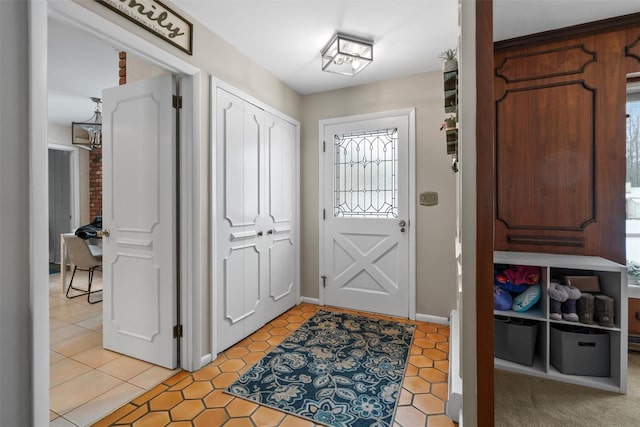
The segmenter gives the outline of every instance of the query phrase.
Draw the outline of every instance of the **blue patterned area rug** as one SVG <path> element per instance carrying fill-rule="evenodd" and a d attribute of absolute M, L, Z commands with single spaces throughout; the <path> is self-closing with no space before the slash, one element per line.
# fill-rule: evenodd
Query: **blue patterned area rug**
<path fill-rule="evenodd" d="M 344 313 L 319 311 L 310 319 L 227 389 L 228 393 L 325 425 L 340 427 L 386 427 L 391 426 L 400 391 L 414 332 L 415 325 Z"/>

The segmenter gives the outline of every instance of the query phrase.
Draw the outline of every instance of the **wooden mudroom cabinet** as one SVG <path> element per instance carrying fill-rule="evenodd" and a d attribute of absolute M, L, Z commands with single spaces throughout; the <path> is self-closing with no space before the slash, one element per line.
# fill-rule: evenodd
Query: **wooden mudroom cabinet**
<path fill-rule="evenodd" d="M 614 29 L 590 30 L 589 34 L 574 33 L 549 40 L 542 37 L 526 40 L 500 42 L 496 44 L 494 86 L 496 122 L 495 147 L 496 177 L 495 186 L 495 250 L 599 256 L 625 265 L 625 106 L 627 73 L 640 71 L 640 28 L 633 28 L 627 23 Z"/>

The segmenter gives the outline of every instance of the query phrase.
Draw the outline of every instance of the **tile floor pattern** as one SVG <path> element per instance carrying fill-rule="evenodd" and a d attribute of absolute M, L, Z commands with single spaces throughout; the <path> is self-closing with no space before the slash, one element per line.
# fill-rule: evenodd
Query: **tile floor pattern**
<path fill-rule="evenodd" d="M 312 427 L 313 423 L 297 417 L 229 395 L 222 391 L 278 344 L 291 332 L 312 316 L 319 307 L 308 304 L 301 304 L 267 324 L 250 336 L 219 355 L 215 361 L 196 372 L 180 372 L 93 425 L 94 427 L 121 426 L 142 427 L 146 426 L 201 427 L 270 427 Z M 444 413 L 448 390 L 447 382 L 449 342 L 449 328 L 443 325 L 415 322 L 418 326 L 414 338 L 393 427 L 438 427 L 455 425 Z"/>
<path fill-rule="evenodd" d="M 72 299 L 67 299 L 61 290 L 59 274 L 50 275 L 49 291 L 50 317 L 50 427 L 62 427 L 85 426 L 109 413 L 123 404 L 147 391 L 176 372 L 103 349 L 102 344 L 102 304 L 87 304 L 86 296 Z M 79 272 L 73 286 L 86 287 L 87 279 L 86 273 Z M 95 273 L 94 286 L 100 288 L 102 284 L 100 272 Z M 95 294 L 91 297 L 99 298 L 99 294 Z"/>

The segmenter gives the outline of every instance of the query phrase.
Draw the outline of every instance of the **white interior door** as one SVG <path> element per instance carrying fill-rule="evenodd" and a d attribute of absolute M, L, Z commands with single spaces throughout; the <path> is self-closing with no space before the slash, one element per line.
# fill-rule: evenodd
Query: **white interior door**
<path fill-rule="evenodd" d="M 323 155 L 324 192 L 323 197 L 324 234 L 323 238 L 324 262 L 323 270 L 325 304 L 397 316 L 409 317 L 409 231 L 409 158 L 408 154 L 409 128 L 408 115 L 366 120 L 354 120 L 333 124 L 325 124 L 323 129 L 325 148 Z"/>
<path fill-rule="evenodd" d="M 217 291 L 217 349 L 222 350 L 241 340 L 295 304 L 295 282 L 296 272 L 294 212 L 295 206 L 295 176 L 297 133 L 296 127 L 268 113 L 251 103 L 218 87 L 216 91 L 216 211 L 216 230 L 217 273 L 215 280 Z"/>
<path fill-rule="evenodd" d="M 103 342 L 105 348 L 172 369 L 177 366 L 177 345 L 173 335 L 173 327 L 176 323 L 176 212 L 175 121 L 176 113 L 171 104 L 176 85 L 172 75 L 162 76 L 105 90 L 103 96 L 103 226 L 111 235 L 103 237 Z"/>

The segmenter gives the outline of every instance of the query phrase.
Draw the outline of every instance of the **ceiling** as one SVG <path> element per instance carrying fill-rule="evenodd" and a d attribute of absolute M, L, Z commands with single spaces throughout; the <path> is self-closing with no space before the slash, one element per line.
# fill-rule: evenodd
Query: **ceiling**
<path fill-rule="evenodd" d="M 636 0 L 494 0 L 494 40 L 498 41 L 549 30 L 556 29 L 623 15 L 640 12 L 640 2 Z"/>
<path fill-rule="evenodd" d="M 224 39 L 302 94 L 314 93 L 398 77 L 441 68 L 441 60 L 437 58 L 442 51 L 457 46 L 457 0 L 216 0 L 174 0 L 175 4 L 208 27 Z M 373 62 L 355 78 L 321 71 L 320 51 L 337 31 L 374 41 Z"/>
<path fill-rule="evenodd" d="M 72 121 L 85 121 L 92 117 L 95 105 L 90 97 L 102 97 L 102 89 L 117 86 L 118 82 L 118 51 L 109 44 L 90 35 L 78 29 L 49 18 L 48 25 L 48 107 L 49 121 L 57 124 L 70 125 Z"/>
<path fill-rule="evenodd" d="M 457 0 L 172 0 L 174 4 L 189 15 L 198 17 L 200 22 L 301 94 L 331 90 L 440 69 L 439 53 L 457 45 Z M 97 39 L 65 24 L 50 20 L 49 64 L 49 112 L 51 121 L 62 123 L 89 119 L 94 109 L 90 96 L 100 96 L 101 89 L 117 85 L 117 51 L 110 43 Z M 639 0 L 494 0 L 494 40 L 501 40 L 640 11 Z M 321 71 L 320 51 L 336 31 L 374 40 L 374 62 L 356 77 L 349 77 Z"/>

